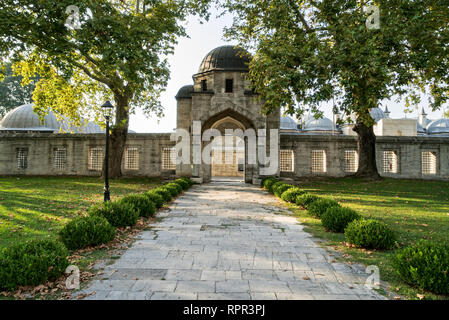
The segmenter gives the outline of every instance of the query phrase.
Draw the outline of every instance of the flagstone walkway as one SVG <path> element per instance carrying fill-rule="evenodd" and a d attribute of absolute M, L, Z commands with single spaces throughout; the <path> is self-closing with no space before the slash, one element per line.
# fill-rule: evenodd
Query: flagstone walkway
<path fill-rule="evenodd" d="M 338 263 L 305 232 L 295 217 L 282 214 L 282 209 L 274 205 L 277 200 L 256 186 L 229 181 L 194 186 L 170 205 L 170 210 L 161 212 L 157 215 L 164 218 L 149 231 L 144 231 L 130 249 L 111 265 L 105 267 L 102 279 L 93 280 L 81 293 L 92 294 L 85 299 L 186 299 L 190 300 L 223 299 L 252 299 L 256 300 L 279 299 L 386 299 L 364 285 L 367 276 L 362 268 Z"/>

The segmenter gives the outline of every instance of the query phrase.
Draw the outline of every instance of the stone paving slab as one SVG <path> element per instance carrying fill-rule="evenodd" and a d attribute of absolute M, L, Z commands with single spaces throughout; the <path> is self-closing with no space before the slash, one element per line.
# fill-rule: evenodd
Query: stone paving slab
<path fill-rule="evenodd" d="M 386 299 L 363 285 L 368 275 L 353 265 L 338 263 L 305 232 L 295 217 L 281 214 L 283 210 L 275 205 L 276 200 L 258 187 L 234 182 L 215 182 L 195 186 L 174 201 L 168 209 L 157 213 L 161 220 L 150 230 L 142 232 L 131 247 L 111 265 L 105 266 L 101 278 L 92 281 L 81 293 L 90 294 L 85 299 L 132 300 L 278 300 L 308 300 L 312 299 L 353 300 Z"/>

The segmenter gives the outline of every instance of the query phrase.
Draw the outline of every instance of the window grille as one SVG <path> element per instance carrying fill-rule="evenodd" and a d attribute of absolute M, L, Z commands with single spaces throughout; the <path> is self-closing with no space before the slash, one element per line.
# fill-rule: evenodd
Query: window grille
<path fill-rule="evenodd" d="M 426 152 L 422 152 L 422 174 L 427 174 L 432 175 L 436 174 L 437 168 L 436 169 L 437 164 L 436 157 L 436 153 L 427 151 Z"/>
<path fill-rule="evenodd" d="M 294 157 L 293 150 L 280 150 L 280 171 L 283 172 L 293 172 L 294 170 Z"/>
<path fill-rule="evenodd" d="M 344 169 L 346 173 L 347 172 L 352 173 L 357 172 L 358 168 L 358 154 L 356 150 L 345 150 L 345 165 Z"/>
<path fill-rule="evenodd" d="M 176 164 L 174 160 L 176 159 L 176 148 L 172 147 L 165 147 L 163 148 L 162 159 L 162 169 L 165 170 L 176 170 Z"/>
<path fill-rule="evenodd" d="M 100 147 L 94 147 L 96 148 L 91 148 L 89 154 L 89 161 L 88 166 L 89 170 L 101 171 L 102 170 L 104 158 L 103 153 L 103 149 Z"/>
<path fill-rule="evenodd" d="M 312 172 L 315 173 L 322 173 L 326 172 L 326 154 L 324 150 L 313 150 L 312 153 Z"/>
<path fill-rule="evenodd" d="M 394 151 L 384 151 L 383 154 L 383 169 L 384 173 L 397 173 L 398 171 L 398 160 L 397 153 Z"/>
<path fill-rule="evenodd" d="M 125 169 L 128 170 L 139 170 L 139 152 L 138 148 L 134 147 L 129 147 L 125 149 Z"/>
<path fill-rule="evenodd" d="M 28 148 L 18 148 L 16 149 L 17 161 L 17 165 L 18 169 L 26 169 L 28 166 Z"/>
<path fill-rule="evenodd" d="M 67 161 L 67 152 L 66 148 L 65 148 L 58 147 L 53 149 L 53 168 L 59 170 L 64 170 L 66 169 Z"/>

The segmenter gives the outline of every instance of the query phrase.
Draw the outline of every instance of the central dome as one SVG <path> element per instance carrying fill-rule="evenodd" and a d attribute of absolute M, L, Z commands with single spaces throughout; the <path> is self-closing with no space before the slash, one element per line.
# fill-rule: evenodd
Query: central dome
<path fill-rule="evenodd" d="M 248 65 L 251 59 L 250 54 L 246 50 L 230 45 L 219 47 L 209 52 L 203 60 L 200 66 L 198 73 L 202 73 L 215 70 L 226 71 L 239 71 L 248 72 L 249 70 Z"/>

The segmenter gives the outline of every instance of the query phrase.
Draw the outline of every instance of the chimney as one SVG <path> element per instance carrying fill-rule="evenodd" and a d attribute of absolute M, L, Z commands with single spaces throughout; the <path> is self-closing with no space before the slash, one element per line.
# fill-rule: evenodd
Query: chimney
<path fill-rule="evenodd" d="M 426 118 L 427 115 L 424 109 L 424 107 L 423 107 L 418 119 L 420 125 L 425 129 L 427 127 L 427 123 Z"/>

